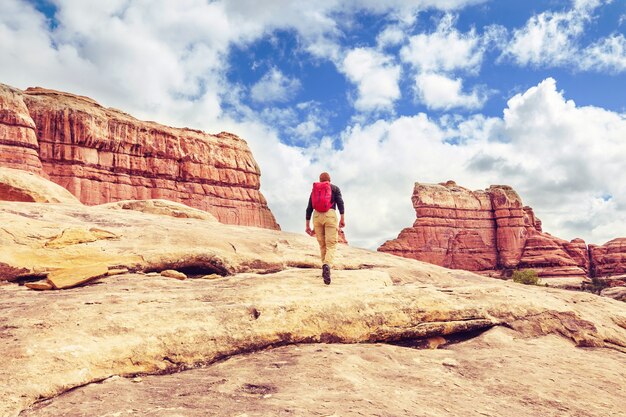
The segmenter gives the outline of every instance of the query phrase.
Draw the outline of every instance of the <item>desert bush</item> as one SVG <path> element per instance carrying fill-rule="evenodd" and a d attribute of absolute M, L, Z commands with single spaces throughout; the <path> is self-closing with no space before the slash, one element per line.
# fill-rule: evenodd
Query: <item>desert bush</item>
<path fill-rule="evenodd" d="M 538 285 L 539 281 L 538 275 L 536 271 L 531 269 L 525 270 L 517 270 L 513 272 L 512 276 L 512 280 L 515 282 L 527 285 Z"/>

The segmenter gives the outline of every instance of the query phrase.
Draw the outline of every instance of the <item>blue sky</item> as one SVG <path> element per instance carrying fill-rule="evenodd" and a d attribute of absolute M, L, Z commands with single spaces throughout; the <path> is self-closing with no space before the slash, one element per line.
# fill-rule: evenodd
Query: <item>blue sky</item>
<path fill-rule="evenodd" d="M 231 131 L 247 140 L 262 170 L 262 190 L 284 230 L 302 232 L 304 211 L 310 185 L 320 171 L 329 171 L 346 196 L 348 239 L 355 245 L 373 248 L 412 224 L 414 217 L 410 199 L 414 182 L 454 181 L 470 189 L 483 189 L 492 184 L 509 184 L 532 206 L 548 232 L 569 240 L 578 237 L 599 245 L 616 236 L 626 236 L 626 181 L 622 168 L 626 155 L 626 0 L 555 0 L 528 2 L 513 0 L 341 0 L 295 1 L 113 0 L 105 2 L 80 0 L 29 1 L 4 0 L 0 6 L 0 82 L 22 88 L 38 85 L 89 96 L 103 104 L 125 110 L 138 117 L 176 126 L 189 126 L 210 132 Z"/>

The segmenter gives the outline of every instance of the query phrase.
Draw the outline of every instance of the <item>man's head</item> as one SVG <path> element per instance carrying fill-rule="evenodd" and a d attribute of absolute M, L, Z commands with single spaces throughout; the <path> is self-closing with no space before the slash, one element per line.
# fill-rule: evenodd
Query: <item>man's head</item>
<path fill-rule="evenodd" d="M 322 172 L 324 173 L 321 173 L 319 178 L 320 182 L 329 182 L 331 181 L 330 176 L 327 172 Z"/>

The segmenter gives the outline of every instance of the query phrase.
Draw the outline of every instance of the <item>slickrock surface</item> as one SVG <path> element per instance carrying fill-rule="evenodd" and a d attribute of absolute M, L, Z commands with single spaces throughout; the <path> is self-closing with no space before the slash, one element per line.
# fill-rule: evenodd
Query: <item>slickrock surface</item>
<path fill-rule="evenodd" d="M 81 204 L 68 190 L 33 173 L 21 170 L 3 167 L 0 166 L 0 201 L 16 201 L 27 202 L 50 203 Z"/>
<path fill-rule="evenodd" d="M 536 217 L 532 208 L 523 205 L 521 198 L 510 186 L 494 185 L 485 190 L 471 191 L 451 181 L 439 184 L 415 184 L 412 200 L 417 217 L 412 227 L 402 230 L 397 239 L 387 241 L 377 250 L 450 268 L 474 271 L 489 275 L 499 275 L 513 269 L 535 269 L 542 278 L 565 278 L 563 282 L 571 282 L 575 277 L 577 284 L 591 276 L 608 276 L 626 273 L 626 244 L 617 239 L 601 247 L 591 247 L 591 255 L 597 259 L 590 259 L 588 247 L 582 239 L 575 239 L 569 242 L 542 231 L 541 221 Z"/>
<path fill-rule="evenodd" d="M 112 203 L 102 204 L 100 207 L 111 209 L 124 210 L 135 210 L 143 213 L 170 216 L 180 218 L 193 218 L 214 221 L 218 221 L 213 215 L 205 211 L 192 208 L 183 204 L 161 199 L 153 199 L 151 200 L 126 200 Z"/>
<path fill-rule="evenodd" d="M 161 376 L 142 376 L 141 381 L 116 377 L 81 388 L 40 404 L 22 415 L 32 417 L 69 415 L 76 416 L 236 416 L 260 417 L 271 416 L 421 416 L 438 417 L 461 416 L 559 416 L 618 416 L 626 411 L 624 386 L 614 382 L 626 380 L 623 354 L 604 349 L 591 350 L 575 348 L 571 342 L 554 335 L 522 340 L 514 331 L 496 328 L 466 342 L 434 350 L 419 350 L 385 344 L 331 345 L 327 344 L 287 346 L 234 357 L 210 367 Z"/>
<path fill-rule="evenodd" d="M 83 203 L 93 205 L 125 200 L 168 199 L 210 212 L 222 223 L 280 229 L 260 192 L 260 171 L 245 141 L 229 133 L 210 135 L 197 130 L 167 127 L 154 122 L 140 121 L 121 111 L 103 107 L 90 98 L 39 88 L 32 88 L 22 91 L 0 84 L 0 165 L 41 174 L 67 189 Z"/>
<path fill-rule="evenodd" d="M 243 356 L 241 370 L 224 383 L 204 383 L 204 395 L 191 374 L 189 401 L 184 401 L 186 383 L 165 386 L 160 395 L 171 398 L 174 411 L 152 397 L 138 402 L 135 414 L 166 415 L 198 415 L 196 396 L 217 398 L 213 406 L 239 415 L 249 412 L 246 401 L 236 402 L 239 394 L 254 399 L 254 415 L 272 415 L 279 407 L 312 410 L 316 382 L 341 382 L 315 410 L 340 410 L 357 399 L 365 414 L 374 415 L 384 397 L 412 392 L 418 405 L 429 399 L 419 396 L 425 381 L 436 381 L 440 398 L 451 398 L 450 410 L 465 406 L 473 416 L 473 403 L 451 400 L 481 396 L 477 409 L 499 414 L 489 408 L 510 400 L 516 415 L 529 415 L 523 405 L 542 410 L 577 410 L 589 403 L 590 415 L 606 415 L 607 410 L 623 411 L 624 370 L 616 365 L 626 357 L 626 304 L 591 294 L 541 287 L 530 287 L 380 253 L 340 246 L 331 286 L 322 284 L 316 241 L 310 237 L 265 229 L 226 225 L 207 220 L 175 217 L 77 205 L 1 202 L 0 211 L 0 277 L 24 279 L 81 266 L 103 266 L 119 275 L 106 276 L 83 287 L 53 291 L 35 291 L 8 281 L 0 284 L 0 357 L 7 359 L 0 368 L 0 416 L 15 416 L 38 401 L 115 375 L 132 376 L 165 373 L 206 365 L 219 382 L 228 365 L 217 360 L 281 345 L 326 343 L 377 343 L 437 337 L 467 339 L 467 332 L 504 328 L 471 342 L 455 345 L 447 351 L 414 352 L 397 347 L 365 345 L 335 347 L 351 360 L 325 359 L 319 355 L 340 356 L 328 347 L 301 346 L 312 370 L 286 367 L 291 376 L 273 384 L 276 390 L 249 375 L 269 378 L 268 370 Z M 143 272 L 175 269 L 190 277 L 183 281 Z M 297 385 L 311 397 L 283 403 Z M 122 399 L 141 394 L 122 386 L 110 389 Z M 405 415 L 404 403 L 387 402 L 390 411 Z M 80 415 L 92 415 L 99 400 L 97 394 Z M 357 397 L 377 390 L 376 380 L 387 379 L 378 396 Z M 295 346 L 276 351 L 276 358 L 289 357 Z M 503 393 L 503 399 L 494 404 L 494 393 Z M 212 279 L 195 278 L 215 274 L 223 277 Z M 520 386 L 528 387 L 532 392 L 516 391 Z M 372 363 L 382 364 L 363 372 Z M 123 266 L 131 272 L 118 274 Z M 586 379 L 581 373 L 593 370 Z M 463 394 L 463 387 L 475 387 Z"/>

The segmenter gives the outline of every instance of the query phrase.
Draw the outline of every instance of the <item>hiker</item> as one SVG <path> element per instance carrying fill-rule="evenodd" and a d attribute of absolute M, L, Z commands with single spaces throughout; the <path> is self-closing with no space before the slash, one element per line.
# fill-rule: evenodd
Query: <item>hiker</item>
<path fill-rule="evenodd" d="M 344 204 L 339 187 L 330 183 L 330 176 L 327 172 L 323 172 L 319 178 L 319 182 L 314 183 L 306 211 L 306 233 L 312 236 L 316 236 L 320 247 L 322 266 L 322 273 L 324 284 L 329 285 L 331 281 L 331 268 L 333 263 L 338 236 L 338 226 L 341 228 L 345 227 L 344 212 Z M 337 206 L 341 217 L 338 224 L 336 211 Z M 310 221 L 313 214 L 313 232 L 310 227 Z"/>

